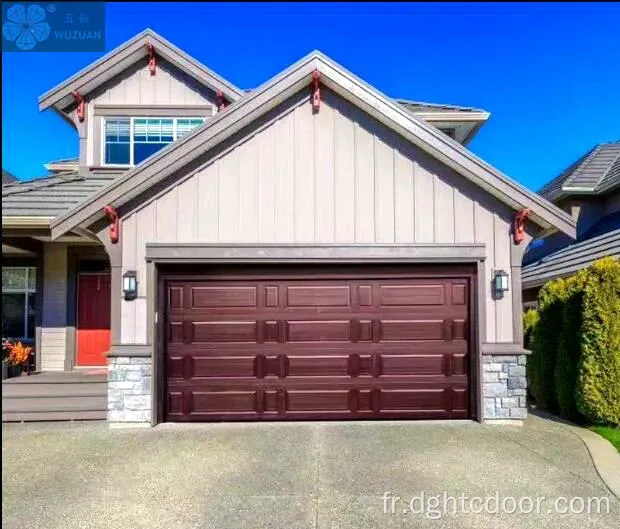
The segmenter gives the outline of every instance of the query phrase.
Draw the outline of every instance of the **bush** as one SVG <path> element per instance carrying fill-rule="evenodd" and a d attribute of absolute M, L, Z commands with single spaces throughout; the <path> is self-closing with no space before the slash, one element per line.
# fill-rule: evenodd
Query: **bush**
<path fill-rule="evenodd" d="M 536 326 L 539 320 L 539 315 L 538 311 L 534 309 L 531 309 L 524 313 L 523 318 L 524 345 L 524 347 L 530 351 L 533 343 L 533 334 Z"/>
<path fill-rule="evenodd" d="M 603 424 L 620 425 L 620 263 L 617 259 L 605 258 L 593 264 L 588 270 L 588 276 L 583 292 L 583 302 L 581 344 L 581 357 L 578 365 L 576 402 L 578 410 L 593 424 Z"/>
<path fill-rule="evenodd" d="M 577 410 L 576 399 L 576 388 L 578 365 L 581 355 L 582 308 L 583 290 L 587 276 L 587 272 L 581 271 L 567 280 L 564 285 L 565 289 L 562 311 L 562 327 L 558 342 L 558 348 L 554 374 L 556 395 L 559 413 L 563 417 L 570 420 L 581 422 L 582 418 Z"/>
<path fill-rule="evenodd" d="M 563 313 L 564 301 L 567 291 L 567 282 L 563 278 L 546 283 L 540 290 L 538 299 L 539 305 L 538 312 L 539 320 L 533 331 L 533 344 L 534 348 L 529 359 L 530 368 L 528 372 L 531 378 L 531 392 L 537 404 L 543 408 L 556 412 L 558 407 L 555 384 L 555 369 L 560 337 L 563 325 Z"/>

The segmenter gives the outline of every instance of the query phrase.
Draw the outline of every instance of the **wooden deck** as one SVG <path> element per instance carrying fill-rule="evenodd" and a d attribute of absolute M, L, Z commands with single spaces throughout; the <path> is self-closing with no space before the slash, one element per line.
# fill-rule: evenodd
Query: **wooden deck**
<path fill-rule="evenodd" d="M 2 381 L 2 422 L 58 421 L 105 420 L 107 415 L 107 369 L 103 369 L 78 370 L 63 372 L 44 372 L 9 379 Z"/>

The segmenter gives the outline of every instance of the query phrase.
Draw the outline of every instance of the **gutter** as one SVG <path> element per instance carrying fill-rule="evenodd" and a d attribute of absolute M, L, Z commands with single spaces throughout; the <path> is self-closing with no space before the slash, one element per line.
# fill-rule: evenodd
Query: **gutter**
<path fill-rule="evenodd" d="M 27 216 L 2 216 L 2 228 L 9 228 L 15 227 L 19 228 L 33 228 L 50 227 L 51 221 L 56 217 Z"/>

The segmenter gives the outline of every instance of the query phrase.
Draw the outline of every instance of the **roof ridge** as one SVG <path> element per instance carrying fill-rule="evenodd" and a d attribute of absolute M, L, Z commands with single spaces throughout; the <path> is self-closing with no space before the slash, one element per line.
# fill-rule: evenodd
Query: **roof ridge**
<path fill-rule="evenodd" d="M 575 169 L 565 181 L 562 185 L 562 189 L 569 188 L 571 183 L 581 174 L 582 174 L 584 169 L 593 161 L 596 156 L 601 150 L 602 144 L 597 144 L 590 152 L 579 166 L 575 168 Z"/>
<path fill-rule="evenodd" d="M 620 150 L 619 148 L 618 152 L 615 157 L 610 163 L 595 186 L 595 189 L 599 188 L 604 183 L 606 178 L 611 171 L 614 167 L 616 163 L 620 160 Z M 618 145 L 620 145 L 620 142 L 618 142 Z"/>

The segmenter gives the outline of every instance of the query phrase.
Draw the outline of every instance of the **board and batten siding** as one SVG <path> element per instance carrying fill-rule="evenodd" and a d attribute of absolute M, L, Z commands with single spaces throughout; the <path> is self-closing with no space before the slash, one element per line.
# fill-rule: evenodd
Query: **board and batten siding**
<path fill-rule="evenodd" d="M 65 367 L 65 362 L 67 346 L 67 248 L 67 244 L 51 243 L 45 243 L 43 253 L 43 296 L 40 349 L 37 353 L 41 356 L 41 371 L 63 371 Z"/>
<path fill-rule="evenodd" d="M 489 293 L 493 268 L 510 269 L 510 211 L 508 207 L 380 124 L 354 106 L 326 90 L 319 113 L 313 114 L 307 100 L 294 105 L 260 128 L 251 131 L 244 139 L 194 174 L 179 179 L 178 183 L 125 217 L 122 222 L 122 270 L 136 269 L 140 280 L 137 300 L 122 303 L 122 343 L 147 343 L 146 284 L 145 245 L 150 242 L 265 243 L 484 243 L 486 247 L 486 342 L 512 342 L 512 294 L 508 291 L 503 299 L 494 301 Z"/>
<path fill-rule="evenodd" d="M 90 98 L 87 105 L 88 120 L 87 125 L 87 166 L 101 165 L 100 154 L 100 146 L 96 144 L 101 138 L 99 131 L 95 131 L 96 127 L 101 127 L 102 119 L 95 116 L 95 109 L 97 105 L 165 106 L 180 105 L 211 105 L 215 114 L 217 102 L 214 93 L 168 62 L 160 58 L 158 62 L 155 76 L 151 74 L 144 59 L 144 63 L 138 64 L 115 77 L 94 93 Z"/>

